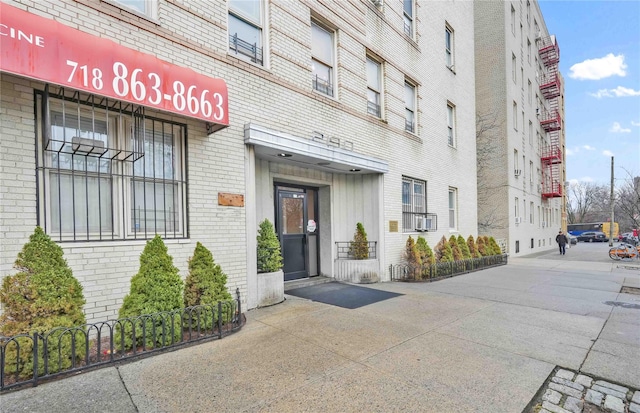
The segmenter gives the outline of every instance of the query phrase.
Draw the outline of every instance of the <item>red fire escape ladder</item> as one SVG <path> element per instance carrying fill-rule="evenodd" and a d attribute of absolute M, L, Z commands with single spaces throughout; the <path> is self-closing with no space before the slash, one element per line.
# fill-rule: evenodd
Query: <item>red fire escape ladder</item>
<path fill-rule="evenodd" d="M 561 131 L 563 126 L 559 105 L 559 97 L 561 93 L 562 87 L 558 70 L 559 58 L 559 48 L 554 35 L 538 39 L 539 56 L 546 69 L 546 73 L 540 77 L 540 91 L 547 101 L 549 107 L 543 110 L 539 118 L 541 126 L 549 135 L 549 143 L 541 149 L 541 169 L 542 173 L 541 192 L 543 198 L 561 197 L 563 188 L 561 175 L 562 153 L 560 142 Z"/>

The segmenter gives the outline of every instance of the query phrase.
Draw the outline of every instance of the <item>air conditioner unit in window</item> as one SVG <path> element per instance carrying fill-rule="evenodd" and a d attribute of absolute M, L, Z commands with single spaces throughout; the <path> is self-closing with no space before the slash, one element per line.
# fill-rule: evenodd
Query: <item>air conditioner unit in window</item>
<path fill-rule="evenodd" d="M 425 221 L 426 219 L 422 216 L 415 216 L 414 219 L 415 219 L 415 223 L 414 227 L 416 231 L 427 231 L 428 229 L 429 228 L 425 226 L 426 222 Z"/>
<path fill-rule="evenodd" d="M 514 171 L 514 175 L 517 177 L 519 177 L 520 176 L 522 171 L 519 169 L 515 169 Z"/>
<path fill-rule="evenodd" d="M 520 217 L 515 217 L 515 222 L 516 224 L 520 224 L 522 222 L 522 218 Z"/>
<path fill-rule="evenodd" d="M 374 5 L 378 7 L 382 7 L 383 3 L 383 0 L 371 0 L 371 1 Z"/>

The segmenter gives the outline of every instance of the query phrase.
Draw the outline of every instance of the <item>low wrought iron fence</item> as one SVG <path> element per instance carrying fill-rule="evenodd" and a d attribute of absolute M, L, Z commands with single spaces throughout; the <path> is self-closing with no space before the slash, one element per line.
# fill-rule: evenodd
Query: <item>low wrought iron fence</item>
<path fill-rule="evenodd" d="M 504 254 L 450 262 L 446 262 L 433 264 L 426 264 L 418 266 L 412 265 L 406 263 L 400 264 L 391 264 L 389 268 L 392 281 L 427 281 L 443 277 L 447 277 L 470 272 L 495 266 L 507 264 L 508 255 Z"/>
<path fill-rule="evenodd" d="M 87 324 L 82 326 L 57 328 L 44 333 L 22 334 L 10 337 L 0 337 L 0 391 L 30 384 L 35 387 L 41 381 L 63 375 L 105 366 L 206 340 L 219 339 L 240 329 L 246 321 L 241 309 L 240 292 L 236 289 L 236 299 L 218 302 L 217 305 L 202 305 L 135 317 Z"/>
<path fill-rule="evenodd" d="M 366 242 L 356 241 L 351 241 L 349 242 L 336 242 L 337 252 L 337 259 L 356 259 L 356 255 L 364 254 L 365 250 L 368 259 L 373 259 L 377 258 L 377 241 L 370 241 Z M 363 257 L 358 259 L 364 259 Z"/>

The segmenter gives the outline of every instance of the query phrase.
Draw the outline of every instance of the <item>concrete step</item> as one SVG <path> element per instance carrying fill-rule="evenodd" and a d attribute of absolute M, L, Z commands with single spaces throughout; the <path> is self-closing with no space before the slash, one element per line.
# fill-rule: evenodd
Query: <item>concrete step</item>
<path fill-rule="evenodd" d="M 288 281 L 285 281 L 284 288 L 285 292 L 293 289 L 311 286 L 324 283 L 335 281 L 333 278 L 321 276 L 316 276 L 312 277 Z"/>

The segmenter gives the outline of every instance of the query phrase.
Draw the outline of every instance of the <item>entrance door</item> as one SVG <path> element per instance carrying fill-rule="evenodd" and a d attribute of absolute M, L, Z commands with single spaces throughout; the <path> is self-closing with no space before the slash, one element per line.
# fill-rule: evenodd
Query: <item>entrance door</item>
<path fill-rule="evenodd" d="M 284 264 L 283 268 L 285 281 L 301 278 L 305 278 L 309 276 L 307 254 L 307 237 L 305 225 L 307 221 L 307 203 L 306 194 L 303 190 L 297 191 L 277 188 L 277 217 L 278 235 L 280 240 Z"/>

